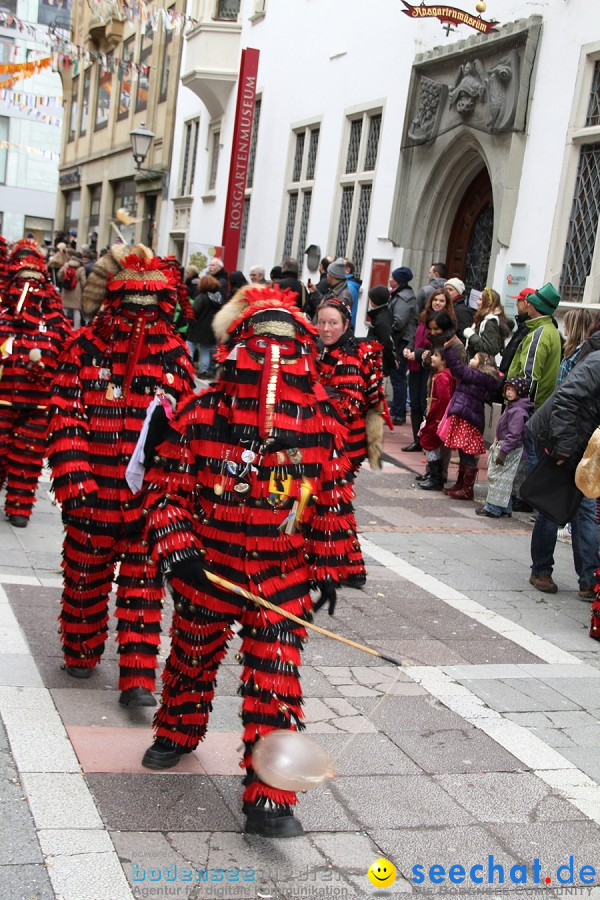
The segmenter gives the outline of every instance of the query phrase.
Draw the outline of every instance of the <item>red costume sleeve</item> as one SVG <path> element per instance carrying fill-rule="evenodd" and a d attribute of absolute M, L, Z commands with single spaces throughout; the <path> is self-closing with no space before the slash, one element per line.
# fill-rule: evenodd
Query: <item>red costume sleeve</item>
<path fill-rule="evenodd" d="M 89 423 L 82 396 L 80 346 L 72 340 L 60 361 L 60 367 L 54 383 L 49 415 L 48 437 L 50 446 L 49 461 L 53 474 L 53 488 L 57 499 L 62 506 L 72 508 L 85 503 L 88 496 L 97 491 L 97 485 L 91 470 L 88 441 Z"/>

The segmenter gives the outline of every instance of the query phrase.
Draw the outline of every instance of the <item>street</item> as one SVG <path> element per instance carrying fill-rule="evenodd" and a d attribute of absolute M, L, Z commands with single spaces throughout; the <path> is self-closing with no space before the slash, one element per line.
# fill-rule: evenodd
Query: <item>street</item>
<path fill-rule="evenodd" d="M 119 707 L 114 619 L 103 662 L 88 682 L 75 681 L 62 671 L 57 619 L 61 593 L 60 554 L 62 536 L 59 509 L 51 504 L 46 472 L 29 528 L 20 530 L 0 522 L 0 702 L 2 751 L 0 897 L 77 900 L 121 900 L 132 897 L 380 897 L 405 893 L 420 897 L 600 896 L 600 755 L 600 647 L 587 636 L 591 604 L 579 600 L 570 544 L 557 543 L 554 595 L 541 594 L 528 584 L 530 515 L 494 520 L 475 516 L 475 505 L 417 489 L 407 463 L 422 471 L 422 454 L 400 454 L 399 447 L 410 439 L 407 427 L 385 438 L 388 460 L 379 474 L 363 468 L 357 481 L 357 517 L 369 576 L 365 589 L 341 589 L 334 618 L 320 610 L 316 623 L 402 660 L 401 668 L 313 633 L 306 646 L 302 671 L 307 734 L 330 752 L 337 778 L 301 797 L 297 811 L 307 836 L 280 842 L 242 835 L 237 639 L 221 669 L 208 737 L 198 750 L 170 771 L 146 771 L 139 762 L 151 739 L 152 709 Z M 371 886 L 366 871 L 379 857 L 394 864 L 398 877 L 383 889 Z M 168 635 L 170 599 L 165 606 L 163 630 Z M 483 501 L 486 485 L 478 484 L 475 495 Z"/>

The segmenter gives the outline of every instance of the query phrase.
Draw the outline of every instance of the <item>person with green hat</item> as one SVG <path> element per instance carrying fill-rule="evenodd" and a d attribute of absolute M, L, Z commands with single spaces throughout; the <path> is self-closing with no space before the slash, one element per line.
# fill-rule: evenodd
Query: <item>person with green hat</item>
<path fill-rule="evenodd" d="M 531 380 L 530 396 L 537 410 L 553 392 L 556 386 L 561 358 L 561 345 L 558 327 L 552 317 L 560 301 L 560 295 L 551 283 L 547 283 L 543 287 L 528 295 L 526 299 L 526 309 L 529 319 L 526 324 L 528 330 L 513 359 L 506 378 L 526 377 Z"/>

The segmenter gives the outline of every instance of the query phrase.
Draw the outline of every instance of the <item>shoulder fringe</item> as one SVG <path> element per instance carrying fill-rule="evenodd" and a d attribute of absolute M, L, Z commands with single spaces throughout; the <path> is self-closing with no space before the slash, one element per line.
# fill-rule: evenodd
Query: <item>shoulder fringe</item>
<path fill-rule="evenodd" d="M 108 253 L 101 257 L 91 271 L 83 290 L 82 297 L 82 311 L 87 319 L 93 318 L 99 310 L 107 295 L 107 284 L 117 273 L 122 266 L 124 258 L 133 254 L 143 259 L 151 259 L 154 254 L 150 249 L 141 244 L 136 245 L 116 244 L 109 249 Z"/>
<path fill-rule="evenodd" d="M 381 459 L 383 448 L 383 419 L 381 405 L 368 410 L 366 416 L 366 434 L 369 464 L 373 471 L 382 469 Z"/>

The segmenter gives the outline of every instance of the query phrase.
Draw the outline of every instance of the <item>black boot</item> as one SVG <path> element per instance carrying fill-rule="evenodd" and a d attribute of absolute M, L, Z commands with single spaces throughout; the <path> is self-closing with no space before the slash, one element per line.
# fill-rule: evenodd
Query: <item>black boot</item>
<path fill-rule="evenodd" d="M 146 751 L 142 760 L 142 765 L 147 768 L 156 769 L 160 769 L 171 768 L 177 765 L 180 760 L 182 755 L 192 752 L 190 748 L 185 748 L 173 742 L 163 738 L 157 738 L 154 743 Z"/>
<path fill-rule="evenodd" d="M 248 807 L 246 816 L 245 833 L 275 838 L 288 838 L 304 835 L 304 830 L 300 822 L 294 817 L 290 807 L 278 807 L 274 809 L 267 809 L 260 807 Z"/>
<path fill-rule="evenodd" d="M 429 476 L 427 480 L 419 482 L 418 487 L 424 490 L 430 490 L 441 491 L 443 488 L 442 460 L 433 460 L 429 462 Z"/>
<path fill-rule="evenodd" d="M 121 691 L 119 702 L 120 704 L 126 706 L 140 706 L 153 707 L 157 705 L 155 697 L 149 689 L 138 686 Z"/>

